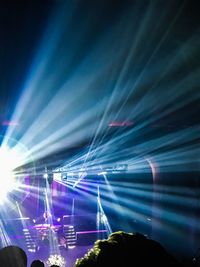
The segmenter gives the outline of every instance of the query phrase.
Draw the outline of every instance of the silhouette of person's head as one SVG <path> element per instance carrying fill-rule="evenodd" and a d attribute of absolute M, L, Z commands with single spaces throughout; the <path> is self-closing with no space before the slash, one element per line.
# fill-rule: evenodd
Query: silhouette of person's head
<path fill-rule="evenodd" d="M 24 250 L 21 248 L 17 246 L 9 246 L 2 248 L 0 251 L 0 266 L 3 267 L 26 267 L 27 265 L 27 256 Z"/>
<path fill-rule="evenodd" d="M 45 267 L 44 262 L 43 262 L 39 260 L 33 260 L 30 267 Z"/>
<path fill-rule="evenodd" d="M 150 239 L 139 233 L 127 233 L 121 231 L 111 234 L 107 240 L 97 240 L 94 244 L 93 248 L 82 258 L 76 260 L 75 267 L 95 267 L 120 266 L 120 267 L 127 266 L 134 266 L 136 267 L 149 265 L 166 267 L 173 266 L 180 266 L 179 262 L 162 247 L 160 243 Z"/>

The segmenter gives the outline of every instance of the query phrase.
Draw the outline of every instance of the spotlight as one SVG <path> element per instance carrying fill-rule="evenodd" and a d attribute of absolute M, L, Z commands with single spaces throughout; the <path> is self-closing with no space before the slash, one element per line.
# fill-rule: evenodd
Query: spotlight
<path fill-rule="evenodd" d="M 62 181 L 61 177 L 61 173 L 59 172 L 54 172 L 53 175 L 53 179 L 57 181 Z"/>
<path fill-rule="evenodd" d="M 43 178 L 47 179 L 48 177 L 48 173 L 44 173 L 43 176 Z"/>
<path fill-rule="evenodd" d="M 45 165 L 44 175 L 43 173 L 43 178 L 47 179 L 48 178 L 48 174 L 47 167 Z"/>
<path fill-rule="evenodd" d="M 65 258 L 60 255 L 56 254 L 52 255 L 50 255 L 46 263 L 47 263 L 48 266 L 56 265 L 61 267 L 65 267 L 66 265 L 66 263 Z"/>
<path fill-rule="evenodd" d="M 6 198 L 8 193 L 17 188 L 19 184 L 19 183 L 16 178 L 13 170 L 14 170 L 17 164 L 18 159 L 14 153 L 6 147 L 0 147 L 0 181 L 1 185 L 0 190 L 0 205 Z"/>

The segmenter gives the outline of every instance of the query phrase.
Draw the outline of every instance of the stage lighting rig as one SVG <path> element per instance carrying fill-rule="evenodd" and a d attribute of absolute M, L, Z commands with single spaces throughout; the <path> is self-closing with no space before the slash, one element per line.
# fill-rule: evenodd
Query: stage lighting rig
<path fill-rule="evenodd" d="M 123 164 L 125 163 L 121 164 L 122 163 L 115 165 L 113 169 L 114 172 L 126 172 L 128 169 L 128 164 Z"/>

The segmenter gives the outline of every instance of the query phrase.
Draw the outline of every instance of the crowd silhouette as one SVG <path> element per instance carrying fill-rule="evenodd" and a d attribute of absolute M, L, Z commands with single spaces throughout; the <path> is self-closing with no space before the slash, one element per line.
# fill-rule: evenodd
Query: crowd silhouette
<path fill-rule="evenodd" d="M 74 264 L 74 267 L 97 267 L 118 266 L 122 267 L 129 266 L 134 266 L 136 267 L 149 265 L 148 266 L 176 267 L 187 266 L 180 262 L 173 256 L 158 242 L 154 240 L 147 237 L 140 233 L 130 233 L 119 231 L 111 234 L 107 239 L 95 241 L 93 246 L 82 258 L 78 258 Z M 17 246 L 8 246 L 0 249 L 0 267 L 27 267 L 27 256 L 24 250 Z M 34 259 L 29 267 L 45 267 L 45 263 L 38 259 Z M 191 261 L 190 266 L 199 266 L 199 263 L 196 258 L 195 260 Z M 55 265 L 51 265 L 51 267 L 59 267 L 61 266 Z"/>
<path fill-rule="evenodd" d="M 43 262 L 40 260 L 33 260 L 33 261 L 30 266 L 31 267 L 45 267 L 44 262 Z"/>
<path fill-rule="evenodd" d="M 111 234 L 107 240 L 97 240 L 94 245 L 92 249 L 82 258 L 77 260 L 74 267 L 82 267 L 115 266 L 144 266 L 147 264 L 151 266 L 160 266 L 167 267 L 171 266 L 175 267 L 181 266 L 181 264 L 171 255 L 166 251 L 162 245 L 155 241 L 150 239 L 139 233 L 127 233 L 121 231 Z"/>
<path fill-rule="evenodd" d="M 3 267 L 27 267 L 27 256 L 24 250 L 21 248 L 17 246 L 9 246 L 2 248 L 0 251 L 0 266 Z"/>

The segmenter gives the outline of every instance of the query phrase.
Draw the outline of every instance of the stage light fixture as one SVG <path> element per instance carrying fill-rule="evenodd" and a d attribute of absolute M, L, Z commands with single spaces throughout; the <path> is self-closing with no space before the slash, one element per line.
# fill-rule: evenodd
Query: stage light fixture
<path fill-rule="evenodd" d="M 61 180 L 63 181 L 67 181 L 68 176 L 67 172 L 63 172 L 62 174 L 61 172 Z"/>
<path fill-rule="evenodd" d="M 48 177 L 48 173 L 44 173 L 43 176 L 43 178 L 47 179 Z"/>

